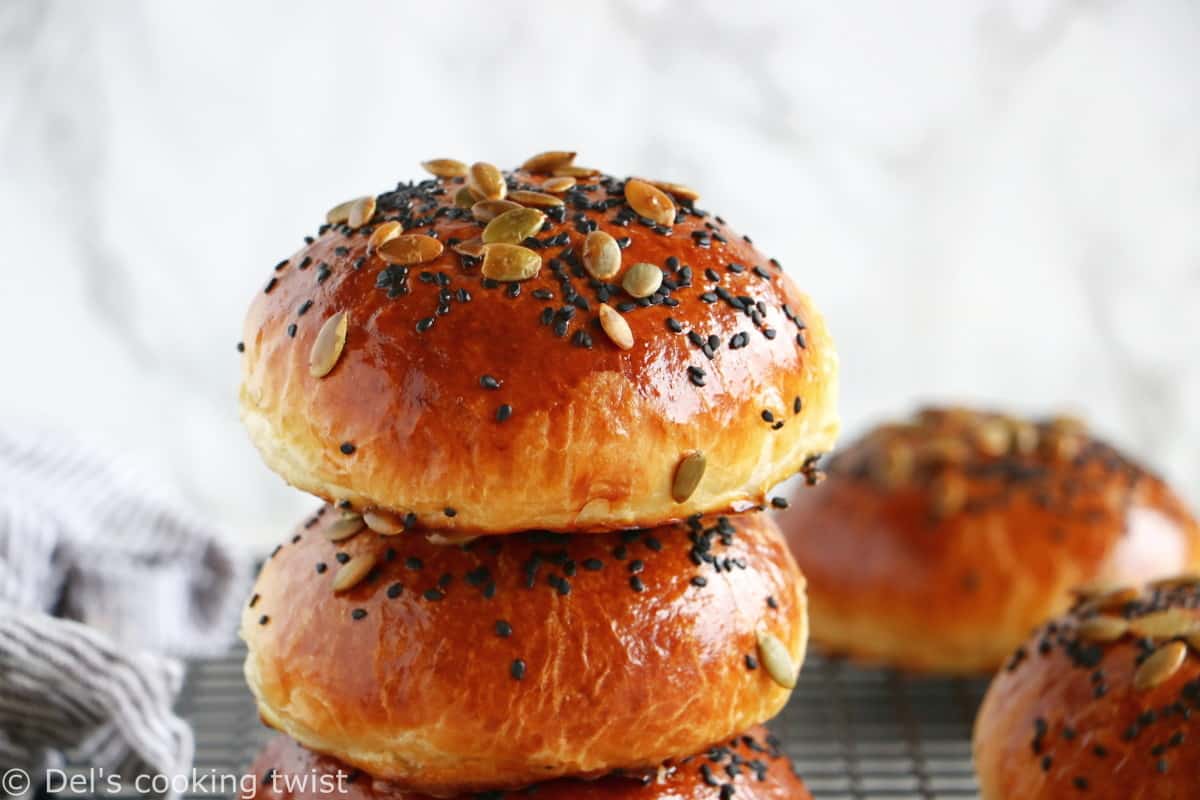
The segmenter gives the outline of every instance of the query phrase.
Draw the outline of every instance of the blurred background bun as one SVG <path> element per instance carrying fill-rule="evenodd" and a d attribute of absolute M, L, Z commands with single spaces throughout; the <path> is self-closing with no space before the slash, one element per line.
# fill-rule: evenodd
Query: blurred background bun
<path fill-rule="evenodd" d="M 797 491 L 780 522 L 808 582 L 813 638 L 826 649 L 870 662 L 941 673 L 991 672 L 1036 625 L 1069 606 L 1072 587 L 1144 580 L 1200 568 L 1200 528 L 1172 491 L 1157 477 L 1092 435 L 1079 420 L 1063 417 L 1035 421 L 965 408 L 929 408 L 909 419 L 880 425 L 836 453 L 828 462 L 828 477 L 819 487 Z"/>

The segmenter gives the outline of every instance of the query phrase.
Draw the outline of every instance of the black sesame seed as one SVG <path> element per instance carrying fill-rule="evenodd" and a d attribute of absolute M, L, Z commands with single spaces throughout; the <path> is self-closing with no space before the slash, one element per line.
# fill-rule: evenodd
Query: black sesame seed
<path fill-rule="evenodd" d="M 327 566 L 324 562 L 320 562 L 315 565 L 315 570 L 317 574 L 324 574 L 327 570 Z"/>
<path fill-rule="evenodd" d="M 343 552 L 339 552 L 335 554 L 335 558 L 338 562 L 338 563 L 343 565 L 349 562 L 351 557 L 348 553 Z"/>
<path fill-rule="evenodd" d="M 412 570 L 421 570 L 423 567 L 423 563 L 420 558 L 412 557 L 408 557 L 405 561 L 405 566 Z"/>
<path fill-rule="evenodd" d="M 603 567 L 603 563 L 600 559 L 594 558 L 588 558 L 582 562 L 585 569 L 591 571 L 600 571 Z"/>
<path fill-rule="evenodd" d="M 351 455 L 356 451 L 356 447 L 353 443 L 349 442 L 343 442 L 340 446 L 340 450 L 343 454 L 347 455 Z"/>
<path fill-rule="evenodd" d="M 505 422 L 512 416 L 512 406 L 508 404 L 501 404 L 496 411 L 495 417 L 498 422 Z"/>
<path fill-rule="evenodd" d="M 636 592 L 640 592 L 644 591 L 645 587 L 643 583 L 639 577 L 635 575 L 630 580 L 630 585 L 632 589 Z"/>
<path fill-rule="evenodd" d="M 386 593 L 389 599 L 397 599 L 402 593 L 404 588 L 402 584 L 397 582 L 389 586 Z"/>
<path fill-rule="evenodd" d="M 257 623 L 261 626 L 268 624 L 270 617 L 267 615 L 261 615 Z"/>
<path fill-rule="evenodd" d="M 785 497 L 777 496 L 771 498 L 771 505 L 779 509 L 784 509 L 788 508 L 789 504 L 788 500 Z"/>
<path fill-rule="evenodd" d="M 355 608 L 351 613 L 351 617 L 356 621 L 361 620 L 367 616 L 367 610 L 360 608 Z"/>
<path fill-rule="evenodd" d="M 513 631 L 510 623 L 504 620 L 497 620 L 495 623 L 495 629 L 496 635 L 502 638 L 507 638 L 511 636 Z"/>
<path fill-rule="evenodd" d="M 501 381 L 490 375 L 484 374 L 479 379 L 479 383 L 484 389 L 493 390 L 499 389 L 501 385 Z"/>
<path fill-rule="evenodd" d="M 628 563 L 628 569 L 630 573 L 635 574 L 642 572 L 644 570 L 645 566 L 644 562 L 640 559 L 635 559 Z"/>
<path fill-rule="evenodd" d="M 455 517 L 457 513 L 456 509 L 451 507 L 447 507 L 443 509 L 443 513 L 447 518 L 451 518 Z"/>
<path fill-rule="evenodd" d="M 745 664 L 748 670 L 753 670 L 757 669 L 758 664 L 757 660 L 753 655 L 747 654 L 745 657 Z"/>
<path fill-rule="evenodd" d="M 691 577 L 691 584 L 698 587 L 705 587 L 707 584 L 707 580 L 705 577 L 698 575 Z"/>
<path fill-rule="evenodd" d="M 519 681 L 523 679 L 526 673 L 526 663 L 521 659 L 515 659 L 510 666 L 510 674 L 512 678 Z"/>
<path fill-rule="evenodd" d="M 288 325 L 286 332 L 289 337 L 294 338 L 297 332 L 297 325 L 294 323 Z"/>
<path fill-rule="evenodd" d="M 443 592 L 435 588 L 431 588 L 424 591 L 423 596 L 426 600 L 434 602 L 442 600 L 445 596 Z"/>
<path fill-rule="evenodd" d="M 428 331 L 433 325 L 436 318 L 431 316 L 423 318 L 417 322 L 416 329 L 418 333 L 423 333 Z"/>

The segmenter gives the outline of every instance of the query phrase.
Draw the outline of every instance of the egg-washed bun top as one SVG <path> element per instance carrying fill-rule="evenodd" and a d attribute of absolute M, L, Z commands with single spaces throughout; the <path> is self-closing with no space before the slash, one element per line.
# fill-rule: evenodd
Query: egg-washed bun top
<path fill-rule="evenodd" d="M 992 672 L 1035 625 L 1067 609 L 1075 586 L 1113 582 L 1139 582 L 1200 568 L 1200 527 L 1165 482 L 1090 433 L 1080 420 L 1064 416 L 1035 420 L 958 407 L 927 408 L 910 419 L 878 426 L 828 459 L 826 480 L 818 487 L 796 491 L 780 522 L 808 583 L 814 639 L 830 649 L 866 660 L 918 670 L 958 673 Z"/>
<path fill-rule="evenodd" d="M 484 537 L 454 546 L 418 533 L 383 536 L 330 510 L 316 516 L 266 562 L 242 617 L 242 636 L 249 647 L 244 671 L 264 722 L 317 751 L 408 788 L 440 794 L 523 786 L 562 776 L 596 776 L 618 769 L 646 768 L 695 753 L 769 719 L 785 705 L 803 660 L 807 635 L 803 580 L 768 513 L 707 517 L 655 529 L 574 536 L 540 532 Z"/>
<path fill-rule="evenodd" d="M 593 780 L 561 779 L 514 791 L 495 791 L 453 796 L 455 800 L 517 800 L 524 797 L 539 800 L 737 800 L 812 800 L 810 795 L 775 738 L 759 725 L 746 733 L 714 745 L 698 755 L 672 761 L 656 769 L 603 776 Z M 268 743 L 251 768 L 256 788 L 252 800 L 432 800 L 431 796 L 408 791 L 392 782 L 378 779 L 326 757 L 317 755 L 285 737 L 277 737 Z"/>
<path fill-rule="evenodd" d="M 699 513 L 736 511 L 761 501 L 767 489 L 809 465 L 835 441 L 837 359 L 822 317 L 781 268 L 719 218 L 697 206 L 697 193 L 683 186 L 633 178 L 620 179 L 574 164 L 574 153 L 541 153 L 513 172 L 441 158 L 424 163 L 434 177 L 337 205 L 301 250 L 279 263 L 252 304 L 244 325 L 241 416 L 268 465 L 297 487 L 331 501 L 415 517 L 427 527 L 494 534 L 539 528 L 568 532 L 659 525 Z"/>
<path fill-rule="evenodd" d="M 975 759 L 984 800 L 1090 798 L 1101 800 L 1181 800 L 1196 797 L 1200 781 L 1200 574 L 1159 581 L 1145 589 L 1125 587 L 1083 595 L 1068 614 L 1042 626 L 1017 650 L 991 684 L 976 722 L 974 741 Z"/>

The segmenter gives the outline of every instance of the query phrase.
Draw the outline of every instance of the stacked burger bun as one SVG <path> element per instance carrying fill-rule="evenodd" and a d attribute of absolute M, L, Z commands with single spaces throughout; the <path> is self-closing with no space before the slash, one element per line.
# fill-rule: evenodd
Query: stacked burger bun
<path fill-rule="evenodd" d="M 576 164 L 572 152 L 546 152 L 508 173 L 488 164 L 436 158 L 423 164 L 432 177 L 337 205 L 300 251 L 278 264 L 251 306 L 244 328 L 241 413 L 267 464 L 292 484 L 326 501 L 268 558 L 243 616 L 245 673 L 263 721 L 280 733 L 255 762 L 259 797 L 494 797 L 531 787 L 544 798 L 806 798 L 808 794 L 763 724 L 787 703 L 808 641 L 804 580 L 767 508 L 769 488 L 799 472 L 816 481 L 815 462 L 835 441 L 837 360 L 824 321 L 778 265 L 698 203 L 688 187 L 637 178 L 619 179 Z M 343 779 L 335 789 L 314 778 Z"/>

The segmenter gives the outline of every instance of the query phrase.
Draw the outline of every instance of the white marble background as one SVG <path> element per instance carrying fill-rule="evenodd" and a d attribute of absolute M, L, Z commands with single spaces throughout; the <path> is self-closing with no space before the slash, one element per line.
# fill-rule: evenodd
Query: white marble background
<path fill-rule="evenodd" d="M 566 146 L 611 172 L 685 181 L 703 191 L 705 207 L 719 211 L 779 259 L 826 310 L 843 358 L 843 410 L 849 431 L 925 398 L 975 399 L 1027 410 L 1070 408 L 1174 478 L 1195 505 L 1200 496 L 1200 7 L 1190 0 L 1137 2 L 633 2 L 161 2 L 154 0 L 0 0 L 0 334 L 0 424 L 60 427 L 149 461 L 247 541 L 272 542 L 314 501 L 286 488 L 262 467 L 239 427 L 235 407 L 240 319 L 247 301 L 332 202 L 418 175 L 418 160 L 443 155 L 513 164 L 534 150 Z"/>

